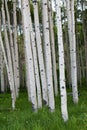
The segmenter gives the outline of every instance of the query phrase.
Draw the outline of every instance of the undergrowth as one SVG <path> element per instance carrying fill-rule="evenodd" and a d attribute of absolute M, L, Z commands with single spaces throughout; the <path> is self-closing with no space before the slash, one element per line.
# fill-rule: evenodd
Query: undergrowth
<path fill-rule="evenodd" d="M 20 95 L 18 99 L 17 100 L 16 105 L 16 109 L 13 111 L 11 108 L 11 101 L 10 94 L 8 93 L 4 94 L 0 94 L 0 130 L 87 130 L 87 89 L 81 88 L 79 91 L 79 101 L 78 105 L 75 105 L 72 100 L 72 94 L 69 94 L 68 97 L 68 106 L 69 120 L 65 123 L 62 118 L 61 116 L 60 103 L 60 96 L 56 97 L 55 100 L 56 105 L 56 109 L 54 113 L 50 113 L 47 107 L 44 106 L 41 110 L 40 108 L 37 113 L 32 112 L 31 102 L 30 104 L 28 101 L 28 100 L 26 92 L 20 92 Z M 69 93 L 72 90 L 68 90 Z"/>

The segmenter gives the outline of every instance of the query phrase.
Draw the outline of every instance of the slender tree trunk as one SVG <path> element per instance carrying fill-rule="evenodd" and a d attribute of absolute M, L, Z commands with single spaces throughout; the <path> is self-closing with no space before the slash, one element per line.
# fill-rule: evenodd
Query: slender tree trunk
<path fill-rule="evenodd" d="M 73 98 L 74 103 L 78 103 L 78 96 L 77 81 L 77 72 L 76 57 L 76 46 L 75 31 L 75 25 L 74 10 L 74 1 L 73 0 L 69 1 L 71 0 L 66 0 L 67 13 L 68 23 L 68 31 L 69 35 L 70 49 L 70 53 L 71 67 L 71 76 L 72 84 Z"/>
<path fill-rule="evenodd" d="M 52 68 L 51 51 L 50 38 L 49 28 L 48 13 L 48 1 L 46 0 L 42 1 L 44 0 L 40 1 L 42 2 L 42 16 L 43 20 L 42 18 L 43 24 L 43 36 L 44 40 L 42 41 L 44 41 L 44 45 L 45 57 L 46 73 L 47 83 L 48 93 L 48 97 L 49 103 L 48 103 L 51 110 L 52 111 L 54 111 L 55 107 L 54 97 L 53 84 Z"/>
<path fill-rule="evenodd" d="M 59 75 L 60 87 L 61 101 L 61 106 L 62 116 L 65 122 L 66 121 L 68 120 L 67 102 L 67 97 L 66 90 L 65 75 L 65 67 L 64 58 L 64 54 L 63 39 L 62 30 L 61 15 L 61 3 L 60 2 L 62 1 L 58 0 L 55 0 L 56 4 L 56 15 L 57 23 L 58 37 L 58 45 L 59 59 Z"/>
<path fill-rule="evenodd" d="M 13 3 L 13 20 L 14 26 L 13 24 L 14 28 L 14 34 L 13 32 L 14 36 L 14 40 L 13 38 L 14 42 L 14 54 L 15 62 L 14 60 L 15 64 L 15 73 L 14 71 L 15 75 L 15 80 L 16 90 L 17 98 L 18 96 L 19 88 L 20 84 L 19 71 L 19 64 L 18 51 L 17 38 L 17 23 L 16 10 L 16 0 L 14 0 Z"/>
<path fill-rule="evenodd" d="M 34 70 L 34 65 L 32 51 L 31 43 L 30 34 L 30 29 L 29 31 L 30 27 L 29 23 L 30 25 L 29 20 L 30 20 L 29 16 L 30 18 L 29 13 L 29 4 L 28 0 L 22 0 L 22 12 L 23 22 L 24 34 L 25 46 L 27 58 L 28 64 L 28 70 L 29 76 L 30 88 L 31 100 L 33 109 L 36 110 L 37 110 L 37 106 L 36 91 L 35 81 Z"/>
<path fill-rule="evenodd" d="M 30 35 L 32 50 L 33 55 L 34 65 L 35 77 L 36 81 L 37 93 L 38 104 L 38 108 L 42 107 L 42 103 L 41 94 L 41 89 L 40 80 L 39 71 L 38 64 L 37 53 L 35 39 L 33 30 L 31 17 L 30 10 L 30 1 L 29 3 L 29 13 L 28 11 L 29 15 L 29 25 Z"/>
<path fill-rule="evenodd" d="M 48 100 L 47 89 L 46 74 L 45 69 L 43 56 L 42 43 L 40 33 L 40 31 L 39 26 L 40 28 L 39 21 L 39 17 L 38 12 L 39 14 L 38 9 L 38 4 L 36 0 L 34 1 L 33 1 L 34 15 L 35 28 L 36 42 L 38 55 L 38 59 L 39 63 L 40 72 L 42 87 L 43 99 L 44 103 L 48 104 Z"/>
<path fill-rule="evenodd" d="M 52 58 L 52 66 L 53 72 L 54 86 L 54 90 L 56 97 L 58 94 L 58 87 L 57 76 L 56 63 L 56 56 L 55 47 L 54 38 L 53 25 L 53 16 L 52 7 L 52 3 L 51 2 L 53 1 L 48 0 L 48 6 L 49 4 L 48 11 L 49 19 L 49 23 L 50 27 L 49 25 L 50 29 L 50 38 L 51 44 Z"/>

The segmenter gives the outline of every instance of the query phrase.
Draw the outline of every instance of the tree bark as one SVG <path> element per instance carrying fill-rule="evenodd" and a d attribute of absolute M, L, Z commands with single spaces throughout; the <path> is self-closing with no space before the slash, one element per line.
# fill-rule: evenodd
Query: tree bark
<path fill-rule="evenodd" d="M 42 46 L 42 42 L 40 32 L 40 28 L 39 30 L 40 26 L 39 23 L 39 19 L 38 4 L 36 0 L 34 1 L 33 1 L 34 15 L 35 30 L 36 41 L 37 49 L 38 57 L 40 72 L 42 86 L 43 100 L 44 103 L 48 104 L 48 99 L 47 88 L 46 73 L 44 63 L 43 53 Z"/>
<path fill-rule="evenodd" d="M 54 37 L 53 24 L 53 15 L 52 8 L 52 4 L 50 0 L 48 0 L 48 8 L 49 22 L 50 36 L 51 47 L 52 55 L 52 64 L 53 74 L 54 88 L 55 96 L 59 95 L 58 94 L 58 87 L 57 76 L 56 63 L 56 55 L 55 48 L 55 44 L 54 40 L 55 42 Z"/>
<path fill-rule="evenodd" d="M 32 108 L 36 111 L 37 110 L 37 106 L 36 91 L 35 81 L 34 70 L 34 64 L 33 60 L 32 49 L 30 35 L 30 29 L 29 31 L 30 27 L 29 22 L 30 19 L 29 16 L 30 18 L 29 13 L 29 5 L 28 0 L 22 0 L 22 11 L 23 25 L 24 33 L 24 37 L 25 43 L 24 41 L 26 52 L 28 64 L 28 70 L 29 76 L 30 88 L 31 100 L 32 104 Z"/>
<path fill-rule="evenodd" d="M 73 0 L 69 1 L 71 0 L 66 0 L 67 15 L 68 23 L 68 31 L 69 35 L 70 49 L 70 53 L 71 67 L 71 75 L 72 85 L 73 97 L 73 101 L 74 103 L 78 103 L 78 94 L 77 79 L 77 71 L 76 56 L 76 45 L 75 30 L 75 25 L 74 10 L 74 1 Z"/>
<path fill-rule="evenodd" d="M 19 69 L 19 64 L 18 51 L 17 38 L 17 23 L 16 10 L 16 0 L 14 0 L 13 3 L 13 20 L 14 26 L 13 24 L 14 30 L 13 28 L 14 34 L 13 32 L 14 38 L 13 40 L 14 44 L 14 54 L 15 62 L 14 60 L 15 64 L 15 73 L 14 71 L 15 75 L 15 79 L 16 93 L 18 98 L 19 87 L 20 85 Z"/>
<path fill-rule="evenodd" d="M 43 36 L 44 40 L 43 38 L 44 46 L 45 58 L 46 72 L 47 83 L 48 95 L 48 102 L 49 100 L 48 104 L 50 108 L 51 111 L 54 111 L 55 109 L 54 95 L 53 86 L 53 80 L 52 71 L 52 67 L 51 52 L 50 38 L 49 27 L 48 12 L 48 1 L 46 0 L 42 1 L 44 0 L 40 1 L 42 2 L 42 15 L 43 29 Z"/>
<path fill-rule="evenodd" d="M 61 14 L 61 3 L 60 2 L 62 1 L 58 0 L 55 0 L 56 6 L 56 16 L 57 24 L 58 38 L 58 46 L 59 60 L 59 76 L 60 88 L 61 102 L 61 108 L 62 116 L 65 122 L 66 121 L 68 120 L 67 102 L 67 98 L 66 89 L 65 74 L 65 68 L 64 57 L 64 53 L 63 38 L 62 29 Z"/>

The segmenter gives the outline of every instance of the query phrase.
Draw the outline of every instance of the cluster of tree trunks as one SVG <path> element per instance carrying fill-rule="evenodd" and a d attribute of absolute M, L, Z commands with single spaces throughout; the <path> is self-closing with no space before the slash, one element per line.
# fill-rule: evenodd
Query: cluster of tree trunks
<path fill-rule="evenodd" d="M 55 8 L 55 19 L 54 14 L 52 7 L 52 0 L 40 0 L 42 1 L 34 0 L 21 0 L 21 6 L 19 9 L 17 6 L 20 1 L 12 0 L 10 4 L 12 9 L 13 15 L 10 14 L 9 5 L 9 1 L 5 0 L 2 0 L 0 15 L 0 68 L 1 92 L 5 92 L 6 86 L 5 79 L 8 81 L 11 93 L 12 103 L 12 107 L 14 110 L 15 106 L 16 99 L 19 95 L 19 87 L 23 85 L 27 87 L 26 88 L 28 93 L 28 99 L 32 104 L 32 109 L 36 112 L 38 108 L 42 108 L 43 105 L 47 105 L 52 113 L 55 111 L 55 96 L 57 96 L 60 89 L 61 105 L 61 109 L 62 117 L 66 122 L 68 119 L 67 100 L 66 83 L 66 76 L 70 86 L 72 86 L 73 100 L 74 103 L 78 103 L 78 99 L 77 70 L 80 70 L 78 75 L 82 76 L 81 75 L 81 70 L 80 68 L 83 62 L 79 57 L 82 57 L 82 52 L 76 53 L 76 44 L 75 21 L 75 15 L 74 10 L 75 0 L 65 0 L 66 6 L 66 13 L 67 19 L 64 15 L 65 27 L 65 32 L 63 31 L 62 18 L 61 4 L 61 0 L 54 0 Z M 84 41 L 86 48 L 85 53 L 87 56 L 87 44 L 86 46 L 87 38 L 87 30 L 85 26 L 87 23 L 86 16 L 87 18 L 87 8 L 86 3 L 84 3 L 83 26 Z M 54 32 L 54 23 L 57 31 L 57 40 Z M 58 66 L 59 78 L 57 72 L 57 59 L 58 61 Z M 67 76 L 65 75 L 65 69 L 67 72 Z M 23 64 L 25 69 L 22 71 Z M 87 68 L 87 59 L 86 61 L 86 70 Z M 33 12 L 31 12 L 31 4 L 32 8 Z M 79 50 L 79 46 L 77 46 L 77 50 Z M 24 85 L 20 83 L 24 81 Z M 23 53 L 23 59 L 21 59 L 22 55 Z M 58 50 L 54 48 L 58 47 Z M 24 80 L 22 79 L 24 74 Z M 65 41 L 64 38 L 64 33 L 65 35 Z M 60 87 L 58 87 L 58 82 L 59 84 Z M 22 27 L 20 30 L 20 25 Z M 5 72 L 5 67 L 7 72 Z M 56 19 L 56 22 L 53 20 Z M 77 60 L 78 58 L 78 62 L 76 62 Z M 40 8 L 39 6 L 40 3 Z M 67 27 L 66 25 L 67 22 Z M 84 69 L 83 72 L 84 74 Z M 87 74 L 87 69 L 86 72 Z M 77 58 L 76 55 L 77 54 Z"/>

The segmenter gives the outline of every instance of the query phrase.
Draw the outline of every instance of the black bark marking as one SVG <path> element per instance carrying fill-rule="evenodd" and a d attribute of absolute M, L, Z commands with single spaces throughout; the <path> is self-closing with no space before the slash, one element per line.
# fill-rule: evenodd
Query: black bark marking
<path fill-rule="evenodd" d="M 64 89 L 64 86 L 62 86 L 62 89 Z"/>
<path fill-rule="evenodd" d="M 47 30 L 49 30 L 49 27 L 46 27 Z"/>
<path fill-rule="evenodd" d="M 41 69 L 41 72 L 43 72 L 43 69 Z"/>
<path fill-rule="evenodd" d="M 47 3 L 44 3 L 44 5 L 47 5 Z"/>
<path fill-rule="evenodd" d="M 45 101 L 43 98 L 43 105 L 47 105 L 46 99 Z"/>

